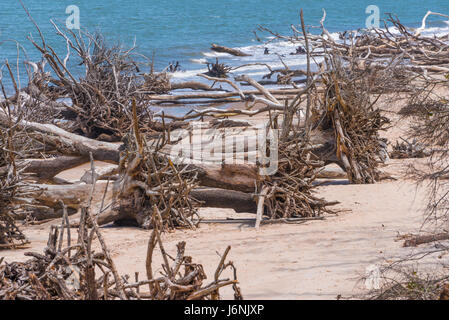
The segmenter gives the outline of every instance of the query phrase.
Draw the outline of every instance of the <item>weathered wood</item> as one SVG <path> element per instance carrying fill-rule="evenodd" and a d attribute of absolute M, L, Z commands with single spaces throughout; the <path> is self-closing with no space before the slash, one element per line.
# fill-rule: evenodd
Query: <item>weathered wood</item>
<path fill-rule="evenodd" d="M 209 166 L 201 165 L 190 165 L 190 167 L 198 172 L 198 179 L 201 186 L 226 189 L 245 192 L 254 192 L 255 188 L 255 183 L 258 179 L 258 172 L 256 166 L 238 165 L 226 165 L 207 165 Z"/>
<path fill-rule="evenodd" d="M 259 230 L 264 210 L 264 205 L 265 197 L 268 191 L 268 188 L 264 186 L 260 193 L 258 199 L 257 210 L 256 217 L 256 221 L 255 226 L 256 230 Z"/>
<path fill-rule="evenodd" d="M 185 89 L 199 90 L 208 91 L 224 91 L 221 89 L 217 88 L 213 88 L 209 85 L 202 82 L 194 81 L 188 81 L 186 82 L 175 82 L 171 83 L 171 88 L 172 90 Z"/>
<path fill-rule="evenodd" d="M 95 174 L 93 175 L 91 170 L 87 170 L 84 174 L 79 180 L 87 184 L 91 184 L 98 180 L 109 178 L 114 175 L 118 173 L 118 165 L 112 164 L 96 169 Z"/>
<path fill-rule="evenodd" d="M 34 173 L 38 178 L 43 179 L 49 179 L 55 176 L 62 171 L 70 169 L 82 164 L 88 161 L 88 158 L 84 156 L 60 156 L 55 158 L 43 159 L 28 159 L 24 161 L 25 168 L 24 172 L 29 173 Z"/>
<path fill-rule="evenodd" d="M 237 56 L 241 56 L 239 57 L 246 56 L 252 56 L 249 54 L 247 54 L 239 50 L 223 46 L 215 44 L 212 44 L 211 46 L 211 50 L 218 52 L 232 54 L 230 55 Z"/>
<path fill-rule="evenodd" d="M 95 160 L 108 160 L 118 162 L 119 160 L 119 150 L 120 144 L 116 144 L 112 143 L 99 141 L 68 132 L 52 124 L 44 124 L 22 120 L 17 122 L 18 126 L 22 129 L 28 132 L 38 133 L 34 137 L 44 142 L 50 143 L 65 149 L 73 150 L 73 153 L 84 156 L 88 156 L 91 152 Z M 10 123 L 8 117 L 1 108 L 0 110 L 0 123 L 6 124 Z M 14 118 L 13 121 L 17 121 Z"/>
<path fill-rule="evenodd" d="M 231 190 L 227 190 L 216 188 L 198 188 L 200 189 L 195 189 L 190 192 L 190 195 L 197 200 L 201 201 L 203 207 L 227 208 L 231 208 L 238 212 L 242 212 L 255 213 L 257 208 L 255 203 L 253 194 L 237 191 Z"/>
<path fill-rule="evenodd" d="M 448 240 L 449 238 L 449 233 L 445 232 L 446 233 L 440 233 L 432 235 L 416 236 L 410 239 L 408 239 L 404 242 L 403 246 L 406 247 L 414 247 L 423 244 L 437 241 Z"/>
<path fill-rule="evenodd" d="M 60 208 L 60 201 L 63 201 L 67 207 L 77 209 L 88 204 L 89 194 L 92 187 L 93 186 L 84 184 L 62 185 L 55 185 L 37 184 L 33 185 L 36 189 L 31 194 L 34 203 L 53 208 Z M 93 195 L 95 200 L 100 203 L 105 191 L 106 186 L 106 182 L 98 182 L 95 187 L 95 191 Z M 112 191 L 109 187 L 106 199 L 109 203 L 112 198 Z"/>

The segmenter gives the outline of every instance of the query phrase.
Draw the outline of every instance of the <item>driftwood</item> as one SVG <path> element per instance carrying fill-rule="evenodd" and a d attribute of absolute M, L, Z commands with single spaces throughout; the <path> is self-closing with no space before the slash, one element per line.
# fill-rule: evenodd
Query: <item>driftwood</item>
<path fill-rule="evenodd" d="M 171 90 L 186 89 L 200 90 L 207 91 L 221 91 L 220 89 L 214 88 L 202 82 L 194 81 L 190 81 L 186 82 L 181 82 L 171 83 Z"/>
<path fill-rule="evenodd" d="M 59 156 L 59 157 L 44 159 L 29 159 L 25 160 L 23 164 L 25 168 L 23 172 L 28 173 L 35 173 L 39 179 L 49 179 L 53 177 L 62 171 L 70 169 L 82 164 L 88 161 L 88 157 L 78 156 Z"/>
<path fill-rule="evenodd" d="M 22 181 L 22 177 L 23 165 L 19 164 L 16 159 L 20 153 L 27 154 L 26 146 L 20 144 L 23 138 L 23 132 L 16 127 L 10 115 L 4 123 L 0 123 L 0 249 L 20 248 L 29 243 L 29 241 L 18 227 L 13 216 L 11 216 L 11 211 L 17 198 L 26 195 L 26 187 Z"/>
<path fill-rule="evenodd" d="M 197 215 L 196 203 L 189 195 L 190 191 L 196 186 L 196 174 L 185 166 L 181 167 L 175 166 L 171 160 L 165 156 L 157 153 L 165 141 L 151 149 L 139 129 L 135 102 L 133 102 L 133 129 L 126 148 L 121 154 L 119 166 L 119 177 L 114 183 L 114 188 L 117 192 L 116 196 L 118 203 L 117 212 L 123 211 L 133 213 L 138 225 L 144 228 L 151 228 L 155 226 L 153 211 L 155 206 L 160 214 L 162 228 L 171 228 L 182 227 L 195 228 L 193 217 Z M 92 165 L 92 173 L 95 170 Z"/>
<path fill-rule="evenodd" d="M 83 208 L 78 231 L 78 239 L 73 243 L 66 213 L 63 218 L 61 226 L 52 226 L 48 239 L 47 246 L 42 254 L 30 252 L 24 254 L 32 258 L 25 262 L 6 262 L 0 259 L 0 299 L 17 300 L 139 300 L 143 299 L 156 300 L 167 300 L 220 299 L 219 289 L 225 286 L 232 286 L 235 293 L 235 299 L 242 299 L 241 293 L 236 276 L 236 269 L 232 262 L 225 262 L 231 247 L 227 248 L 219 263 L 212 282 L 207 285 L 203 286 L 203 281 L 206 277 L 202 265 L 194 264 L 191 257 L 184 256 L 186 242 L 180 242 L 177 246 L 178 251 L 175 259 L 171 258 L 164 249 L 159 229 L 155 228 L 150 238 L 146 258 L 147 280 L 139 280 L 136 275 L 135 282 L 129 282 L 129 276 L 123 276 L 119 274 L 93 214 L 90 213 L 88 208 Z M 152 264 L 154 249 L 157 244 L 163 256 L 162 275 L 155 277 L 152 271 Z M 234 280 L 219 279 L 226 268 L 232 268 L 234 275 Z M 94 234 L 98 240 L 101 251 L 97 253 L 93 251 L 92 246 Z M 169 266 L 169 259 L 174 259 L 173 266 Z M 143 291 L 143 287 L 149 287 L 148 291 Z M 87 229 L 89 225 L 93 226 L 91 230 Z"/>
<path fill-rule="evenodd" d="M 254 192 L 255 183 L 258 179 L 258 170 L 255 166 L 239 165 L 200 165 L 194 166 L 190 165 L 189 168 L 194 169 L 198 172 L 197 178 L 198 178 L 200 185 L 210 187 L 234 190 L 245 192 Z"/>
<path fill-rule="evenodd" d="M 88 157 L 91 152 L 96 160 L 108 160 L 118 162 L 119 158 L 119 144 L 99 141 L 65 131 L 57 126 L 52 124 L 44 124 L 22 120 L 19 120 L 16 125 L 23 130 L 33 133 L 36 133 L 35 138 L 43 142 L 54 145 L 62 151 L 73 154 L 76 154 Z M 0 123 L 7 123 L 8 119 L 5 113 L 0 110 Z"/>
<path fill-rule="evenodd" d="M 55 31 L 67 45 L 67 56 L 61 59 L 47 44 L 40 31 L 40 42 L 30 38 L 31 43 L 45 58 L 40 64 L 28 61 L 32 70 L 27 88 L 14 87 L 15 94 L 0 101 L 0 125 L 23 131 L 29 140 L 45 146 L 37 152 L 43 159 L 9 151 L 7 157 L 17 156 L 25 166 L 24 172 L 34 174 L 41 179 L 50 179 L 59 172 L 89 158 L 108 161 L 118 165 L 118 173 L 113 169 L 101 172 L 93 167 L 81 179 L 87 185 L 45 187 L 44 191 L 36 191 L 14 203 L 18 215 L 26 215 L 31 211 L 42 217 L 61 214 L 63 207 L 51 197 L 63 199 L 69 214 L 81 209 L 91 198 L 80 194 L 78 188 L 85 190 L 102 178 L 111 180 L 106 194 L 111 197 L 110 204 L 99 210 L 98 223 L 128 219 L 134 219 L 139 226 L 154 227 L 153 204 L 157 206 L 163 228 L 195 227 L 196 207 L 195 194 L 208 205 L 223 206 L 254 212 L 256 203 L 260 203 L 259 220 L 319 217 L 332 204 L 314 195 L 317 177 L 330 177 L 323 168 L 329 163 L 336 163 L 345 170 L 351 183 L 374 183 L 379 179 L 378 164 L 386 159 L 385 143 L 379 139 L 378 131 L 383 129 L 387 121 L 375 107 L 378 98 L 372 96 L 388 92 L 395 86 L 404 91 L 410 90 L 411 79 L 416 76 L 426 79 L 430 73 L 445 72 L 448 49 L 441 38 L 430 39 L 409 31 L 396 19 L 389 19 L 400 31 L 395 36 L 388 31 L 342 35 L 344 42 L 335 42 L 324 27 L 325 15 L 321 21 L 322 36 L 307 33 L 302 16 L 302 32 L 292 27 L 294 35 L 290 37 L 272 34 L 277 38 L 297 43 L 307 57 L 307 70 L 293 70 L 283 62 L 284 68 L 274 69 L 267 65 L 269 73 L 265 78 L 278 74 L 278 83 L 290 84 L 288 88 L 269 90 L 262 84 L 244 74 L 232 79 L 227 74 L 237 70 L 218 62 L 209 65 L 209 74 L 197 75 L 210 81 L 211 85 L 200 82 L 172 83 L 166 70 L 157 74 L 151 64 L 150 72 L 144 72 L 132 57 L 133 48 L 126 50 L 118 46 L 107 47 L 101 36 L 86 34 L 87 44 L 69 30 L 63 31 L 53 23 Z M 280 131 L 278 170 L 273 176 L 259 176 L 260 163 L 233 164 L 205 161 L 184 165 L 173 162 L 168 155 L 177 142 L 171 140 L 171 133 L 179 129 L 189 129 L 189 119 L 211 119 L 209 127 L 216 130 L 234 126 L 251 127 L 228 118 L 235 116 L 254 116 L 266 113 L 269 127 Z M 150 104 L 165 103 L 187 104 L 199 101 L 205 102 L 238 101 L 245 105 L 227 109 L 212 107 L 202 108 L 194 107 L 186 115 L 176 116 L 163 112 L 155 114 L 149 108 Z M 77 80 L 66 65 L 71 53 L 82 59 L 86 74 Z M 240 153 L 231 148 L 237 160 L 242 160 L 258 151 L 249 147 Z M 323 57 L 324 61 L 315 72 L 311 67 L 312 57 Z M 223 189 L 225 199 L 220 201 L 217 190 L 199 191 L 198 186 Z M 191 93 L 173 94 L 169 91 L 187 88 L 197 90 Z M 214 45 L 215 50 L 231 53 L 233 49 Z M 1 163 L 0 172 L 6 173 L 11 167 Z M 215 84 L 223 84 L 232 91 L 214 88 Z M 13 83 L 17 83 L 10 67 L 6 64 Z M 23 108 L 31 117 L 24 117 L 18 112 Z M 242 90 L 241 85 L 251 85 L 254 90 Z M 68 98 L 71 103 L 61 103 L 59 98 Z M 303 87 L 296 85 L 297 81 L 305 83 Z M 47 118 L 51 110 L 56 116 Z M 193 145 L 195 151 L 203 146 Z M 334 177 L 343 177 L 339 171 Z M 51 72 L 44 71 L 46 64 Z"/>
<path fill-rule="evenodd" d="M 403 246 L 406 247 L 414 247 L 422 244 L 439 241 L 444 240 L 448 240 L 449 238 L 449 233 L 445 232 L 447 233 L 440 233 L 431 235 L 417 236 L 414 237 L 405 241 L 404 242 Z"/>
<path fill-rule="evenodd" d="M 431 152 L 427 150 L 424 146 L 419 144 L 415 139 L 410 142 L 406 139 L 400 138 L 402 140 L 400 144 L 398 140 L 394 146 L 393 144 L 393 150 L 390 154 L 391 159 L 417 158 L 423 158 L 431 155 Z"/>
<path fill-rule="evenodd" d="M 232 190 L 228 190 L 216 188 L 197 188 L 199 189 L 194 189 L 189 193 L 192 197 L 201 202 L 201 205 L 205 207 L 226 208 L 233 208 L 237 213 L 241 212 L 256 213 L 256 205 L 253 194 Z"/>
<path fill-rule="evenodd" d="M 249 56 L 251 55 L 242 52 L 242 51 L 235 49 L 222 46 L 216 44 L 212 44 L 211 46 L 211 50 L 218 52 L 226 53 L 230 54 L 234 56 Z"/>

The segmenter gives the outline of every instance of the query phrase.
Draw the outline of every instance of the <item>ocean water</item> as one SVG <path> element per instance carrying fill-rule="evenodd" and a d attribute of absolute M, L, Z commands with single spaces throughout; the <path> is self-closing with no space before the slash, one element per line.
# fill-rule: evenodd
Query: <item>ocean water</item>
<path fill-rule="evenodd" d="M 160 70 L 167 66 L 170 61 L 179 61 L 183 71 L 175 74 L 173 79 L 190 79 L 197 73 L 205 70 L 205 62 L 214 61 L 217 57 L 222 61 L 232 66 L 256 61 L 269 63 L 274 67 L 281 64 L 276 54 L 282 54 L 290 66 L 304 64 L 304 58 L 288 55 L 295 49 L 290 43 L 276 43 L 269 46 L 271 55 L 263 55 L 264 45 L 256 41 L 253 31 L 261 24 L 279 33 L 290 34 L 290 24 L 299 25 L 299 10 L 303 8 L 306 25 L 319 26 L 323 8 L 327 10 L 326 27 L 332 32 L 363 28 L 368 15 L 365 11 L 368 5 L 378 5 L 382 19 L 386 13 L 395 13 L 404 24 L 413 27 L 419 26 L 422 18 L 428 10 L 449 14 L 449 0 L 398 0 L 394 1 L 380 0 L 255 0 L 136 0 L 132 1 L 120 0 L 22 0 L 41 29 L 47 41 L 61 56 L 65 56 L 65 42 L 55 34 L 50 18 L 63 27 L 67 18 L 66 7 L 70 5 L 79 6 L 81 28 L 103 33 L 109 43 L 119 42 L 126 46 L 136 43 L 138 52 L 150 57 L 155 52 L 155 67 Z M 27 54 L 20 52 L 20 61 L 27 59 L 37 61 L 41 56 L 25 37 L 32 35 L 34 39 L 38 39 L 38 34 L 20 4 L 19 0 L 0 0 L 0 58 L 2 62 L 7 58 L 13 66 L 17 58 L 17 44 L 8 40 L 15 39 L 25 48 Z M 211 43 L 240 48 L 254 56 L 247 58 L 238 58 L 223 54 L 214 53 L 209 50 Z M 441 33 L 449 32 L 449 23 L 444 18 L 432 16 L 428 19 L 431 29 Z M 259 67 L 238 70 L 257 77 L 267 71 Z M 268 34 L 256 32 L 262 40 L 267 40 Z M 69 62 L 75 67 L 79 62 L 73 59 Z"/>

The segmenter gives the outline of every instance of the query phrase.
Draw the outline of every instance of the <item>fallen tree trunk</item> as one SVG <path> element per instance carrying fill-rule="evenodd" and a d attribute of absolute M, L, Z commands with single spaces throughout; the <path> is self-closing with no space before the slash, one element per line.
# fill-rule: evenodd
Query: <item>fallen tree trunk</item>
<path fill-rule="evenodd" d="M 191 165 L 190 169 L 195 169 L 198 173 L 197 177 L 201 186 L 239 191 L 244 192 L 254 192 L 255 188 L 255 184 L 258 179 L 258 172 L 256 166 L 242 165 L 225 165 L 219 166 L 221 165 Z"/>
<path fill-rule="evenodd" d="M 217 52 L 226 53 L 230 54 L 234 56 L 241 56 L 239 57 L 248 56 L 252 56 L 249 54 L 247 54 L 239 50 L 223 46 L 215 44 L 212 44 L 211 46 L 211 50 Z"/>
<path fill-rule="evenodd" d="M 19 120 L 17 124 L 20 128 L 28 132 L 37 133 L 34 137 L 39 140 L 56 146 L 60 149 L 71 150 L 73 154 L 77 154 L 88 157 L 91 152 L 95 160 L 108 160 L 118 162 L 119 160 L 119 150 L 120 144 L 116 144 L 112 143 L 99 141 L 68 132 L 52 124 L 44 124 L 22 120 Z M 9 123 L 9 117 L 2 111 L 0 111 L 0 123 L 7 124 Z M 14 123 L 17 120 L 13 119 Z"/>
<path fill-rule="evenodd" d="M 228 98 L 233 97 L 240 96 L 240 92 L 224 92 L 220 93 L 210 92 L 206 92 L 202 93 L 195 93 L 189 94 L 171 95 L 167 94 L 163 95 L 150 95 L 148 98 L 151 100 L 164 100 L 171 101 L 189 99 L 215 99 Z M 301 89 L 277 89 L 275 90 L 267 90 L 273 95 L 277 95 L 296 94 L 302 91 Z M 259 90 L 249 90 L 241 92 L 245 95 L 263 95 Z"/>
<path fill-rule="evenodd" d="M 40 179 L 48 179 L 52 178 L 62 171 L 70 169 L 87 162 L 88 158 L 84 156 L 60 156 L 60 157 L 45 159 L 32 159 L 24 161 L 25 173 L 33 173 Z"/>
<path fill-rule="evenodd" d="M 55 209 L 61 209 L 61 201 L 69 208 L 77 209 L 88 204 L 92 187 L 91 185 L 84 184 L 62 185 L 57 185 L 38 184 L 34 185 L 35 191 L 31 192 L 29 197 L 33 199 L 18 199 L 16 202 L 30 206 L 44 206 Z M 98 182 L 95 186 L 95 189 L 92 195 L 93 199 L 92 202 L 99 205 L 104 197 L 104 203 L 110 203 L 113 199 L 113 191 L 110 186 L 105 194 L 107 182 L 102 183 Z"/>
<path fill-rule="evenodd" d="M 185 82 L 179 82 L 171 83 L 171 90 L 186 89 L 198 90 L 209 91 L 224 91 L 223 89 L 215 88 L 213 88 L 209 85 L 201 82 L 195 81 L 189 81 Z"/>
<path fill-rule="evenodd" d="M 217 188 L 202 188 L 200 189 L 195 189 L 190 192 L 190 195 L 197 200 L 202 201 L 202 206 L 206 207 L 225 208 L 229 208 L 234 209 L 238 213 L 242 212 L 255 213 L 257 208 L 255 203 L 253 194 L 238 191 L 230 190 L 225 190 Z"/>
<path fill-rule="evenodd" d="M 449 233 L 445 232 L 446 233 L 441 233 L 433 235 L 417 236 L 412 238 L 405 241 L 403 245 L 405 247 L 414 247 L 423 244 L 438 241 L 444 240 L 448 240 L 449 238 Z"/>

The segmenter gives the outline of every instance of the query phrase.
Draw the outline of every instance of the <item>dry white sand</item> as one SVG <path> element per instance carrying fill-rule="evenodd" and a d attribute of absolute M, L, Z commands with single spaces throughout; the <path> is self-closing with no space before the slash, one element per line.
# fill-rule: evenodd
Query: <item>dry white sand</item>
<path fill-rule="evenodd" d="M 417 189 L 413 182 L 402 181 L 381 183 L 370 185 L 347 185 L 343 181 L 339 184 L 319 187 L 319 194 L 327 199 L 340 201 L 339 209 L 351 209 L 334 216 L 329 216 L 325 221 L 313 221 L 298 225 L 283 224 L 262 226 L 257 232 L 252 225 L 230 224 L 203 224 L 198 230 L 180 230 L 162 235 L 167 251 L 176 253 L 175 244 L 184 239 L 187 243 L 187 254 L 194 256 L 194 261 L 203 264 L 207 273 L 211 276 L 219 260 L 218 252 L 222 253 L 228 244 L 232 246 L 229 257 L 237 266 L 239 279 L 245 298 L 250 299 L 335 299 L 338 295 L 349 296 L 365 288 L 358 281 L 365 273 L 367 267 L 398 255 L 406 254 L 410 249 L 402 248 L 402 241 L 395 241 L 398 234 L 415 232 L 422 222 L 422 209 L 424 202 L 424 193 Z M 145 276 L 145 262 L 147 242 L 150 232 L 137 228 L 108 226 L 101 228 L 120 272 L 134 276 L 134 271 L 139 271 L 141 275 Z M 33 250 L 41 251 L 46 246 L 48 225 L 27 227 L 24 231 L 31 241 Z M 237 214 L 232 210 L 205 208 L 200 210 L 204 217 L 246 217 L 255 215 Z M 5 256 L 7 261 L 24 260 L 23 252 L 28 250 L 2 251 L 0 256 Z M 161 258 L 157 252 L 154 266 L 161 266 Z M 229 291 L 224 291 L 228 299 L 232 297 Z"/>

